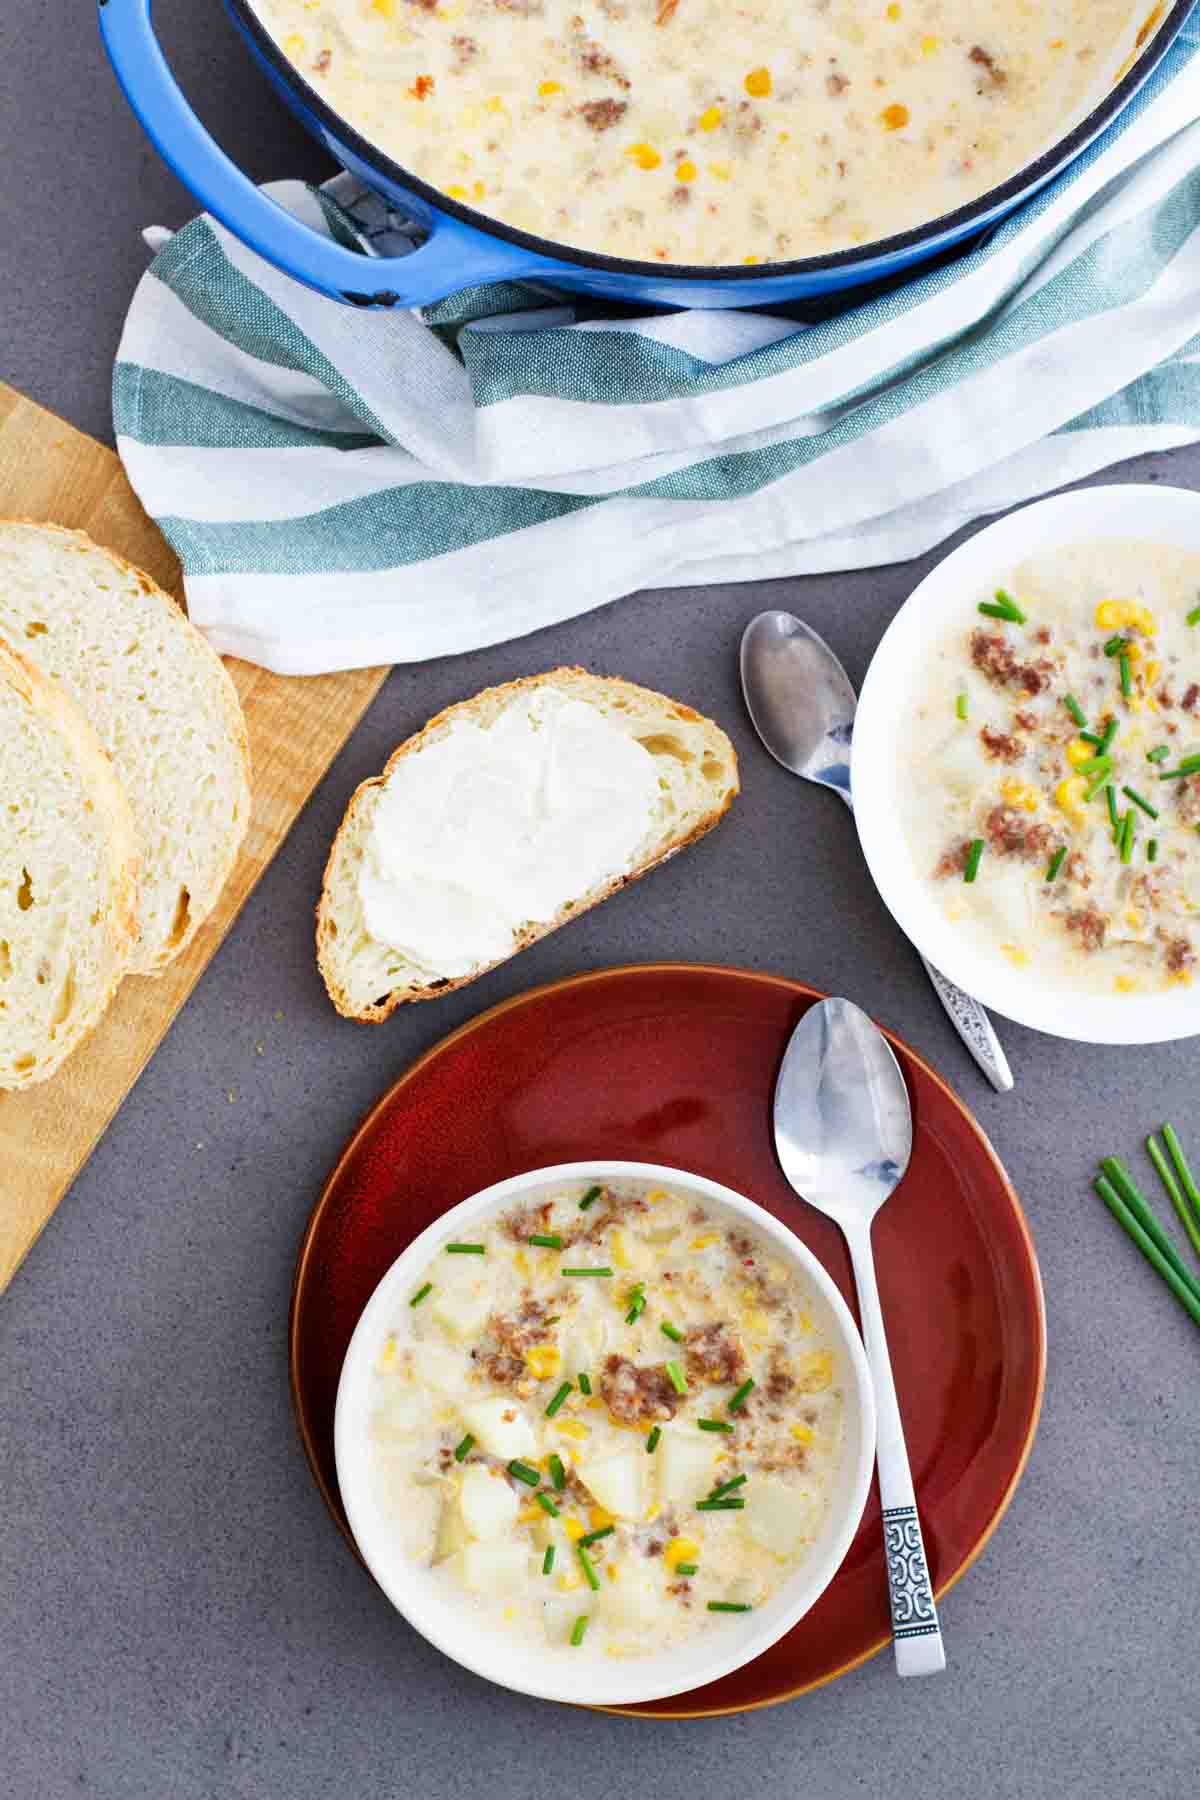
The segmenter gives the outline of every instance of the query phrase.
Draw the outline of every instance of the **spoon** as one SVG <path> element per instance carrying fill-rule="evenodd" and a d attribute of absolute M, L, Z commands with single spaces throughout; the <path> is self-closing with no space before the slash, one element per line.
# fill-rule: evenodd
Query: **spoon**
<path fill-rule="evenodd" d="M 843 666 L 823 639 L 802 621 L 785 611 L 767 610 L 753 618 L 743 634 L 740 659 L 743 694 L 753 724 L 766 750 L 790 772 L 834 790 L 853 811 L 850 777 L 850 750 L 857 697 Z M 1009 1092 L 1014 1084 L 1009 1064 L 984 1008 L 921 956 L 922 963 L 952 1023 L 992 1086 L 999 1092 Z"/>
<path fill-rule="evenodd" d="M 911 1111 L 904 1078 L 889 1045 L 865 1013 L 845 998 L 830 998 L 810 1008 L 792 1034 L 776 1081 L 773 1134 L 785 1177 L 800 1196 L 839 1225 L 849 1248 L 857 1289 L 863 1337 L 874 1386 L 878 1418 L 877 1456 L 896 1667 L 901 1676 L 932 1674 L 945 1669 L 945 1654 L 923 1543 L 876 1280 L 870 1233 L 874 1216 L 905 1175 L 912 1149 Z"/>

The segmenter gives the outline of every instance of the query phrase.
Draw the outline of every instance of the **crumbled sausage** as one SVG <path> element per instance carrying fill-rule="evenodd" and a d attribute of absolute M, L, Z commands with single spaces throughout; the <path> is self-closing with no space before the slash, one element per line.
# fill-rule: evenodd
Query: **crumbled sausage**
<path fill-rule="evenodd" d="M 768 1399 L 778 1405 L 793 1389 L 795 1385 L 794 1377 L 776 1350 L 773 1354 L 768 1373 L 766 1388 Z"/>
<path fill-rule="evenodd" d="M 605 131 L 618 122 L 627 110 L 628 102 L 618 101 L 610 97 L 585 103 L 577 109 L 587 125 L 597 133 Z"/>
<path fill-rule="evenodd" d="M 1190 777 L 1173 785 L 1177 787 L 1176 802 L 1178 815 L 1184 822 L 1192 824 L 1200 823 L 1200 777 Z"/>
<path fill-rule="evenodd" d="M 626 1423 L 673 1418 L 679 1400 L 663 1365 L 638 1366 L 628 1358 L 613 1353 L 607 1359 L 599 1383 L 600 1393 L 614 1418 Z"/>
<path fill-rule="evenodd" d="M 659 0 L 655 23 L 660 27 L 666 24 L 674 14 L 679 4 L 679 0 Z"/>
<path fill-rule="evenodd" d="M 318 54 L 314 61 L 313 66 L 314 71 L 321 74 L 327 73 L 331 65 L 332 53 L 329 48 L 324 48 Z"/>
<path fill-rule="evenodd" d="M 704 1325 L 689 1328 L 686 1334 L 684 1348 L 686 1373 L 693 1382 L 731 1385 L 741 1379 L 745 1366 L 745 1359 L 741 1348 L 722 1321 L 714 1321 Z"/>
<path fill-rule="evenodd" d="M 501 1228 L 506 1236 L 518 1243 L 526 1243 L 533 1234 L 545 1235 L 548 1229 L 552 1204 L 548 1202 L 533 1204 L 518 1209 L 502 1217 Z"/>
<path fill-rule="evenodd" d="M 1188 938 L 1181 935 L 1167 938 L 1164 959 L 1167 971 L 1176 977 L 1190 970 L 1196 961 L 1196 954 Z"/>
<path fill-rule="evenodd" d="M 1016 855 L 1026 860 L 1043 857 L 1053 848 L 1053 830 L 1046 824 L 1033 822 L 1028 814 L 1018 809 L 1000 804 L 994 807 L 988 815 L 984 828 L 985 836 L 992 849 L 999 854 Z"/>
<path fill-rule="evenodd" d="M 491 1380 L 502 1386 L 512 1386 L 527 1375 L 526 1351 L 544 1338 L 550 1321 L 547 1308 L 539 1301 L 527 1297 L 514 1315 L 495 1314 L 488 1320 L 486 1344 L 479 1359 Z"/>
<path fill-rule="evenodd" d="M 1200 684 L 1192 683 L 1187 689 L 1183 697 L 1181 704 L 1184 711 L 1191 713 L 1195 711 L 1197 703 L 1200 699 Z"/>
<path fill-rule="evenodd" d="M 837 70 L 827 74 L 825 85 L 828 93 L 831 97 L 839 97 L 850 85 L 849 78 Z"/>
<path fill-rule="evenodd" d="M 969 53 L 969 60 L 985 70 L 995 86 L 1004 86 L 1007 81 L 1007 73 L 998 66 L 993 55 L 979 45 L 974 45 Z"/>
<path fill-rule="evenodd" d="M 472 37 L 461 34 L 453 36 L 450 41 L 454 57 L 454 72 L 461 72 L 478 57 L 479 49 L 477 41 Z"/>
<path fill-rule="evenodd" d="M 935 879 L 945 879 L 953 875 L 960 875 L 964 872 L 970 848 L 970 840 L 963 840 L 947 848 L 939 859 L 934 871 Z"/>
<path fill-rule="evenodd" d="M 1088 952 L 1093 952 L 1103 947 L 1106 935 L 1108 922 L 1107 918 L 1093 903 L 1085 908 L 1074 909 L 1066 913 L 1064 921 L 1067 929 L 1079 937 L 1081 948 Z"/>
<path fill-rule="evenodd" d="M 1020 760 L 1022 748 L 1016 737 L 996 731 L 985 725 L 979 733 L 982 742 L 989 755 L 1008 764 Z"/>
<path fill-rule="evenodd" d="M 576 57 L 582 70 L 586 73 L 612 80 L 617 87 L 627 91 L 632 84 L 620 69 L 612 55 L 599 44 L 585 34 L 580 33 L 575 48 Z"/>
<path fill-rule="evenodd" d="M 1036 730 L 1038 723 L 1036 715 L 1026 710 L 1019 710 L 1013 714 L 1014 724 L 1025 731 L 1032 731 Z"/>
<path fill-rule="evenodd" d="M 1017 685 L 1030 695 L 1040 693 L 1046 685 L 1046 678 L 1053 666 L 1048 660 L 1042 659 L 1036 664 L 1020 664 L 1012 646 L 1004 636 L 987 632 L 978 627 L 972 634 L 970 647 L 973 664 L 989 679 L 999 686 Z"/>

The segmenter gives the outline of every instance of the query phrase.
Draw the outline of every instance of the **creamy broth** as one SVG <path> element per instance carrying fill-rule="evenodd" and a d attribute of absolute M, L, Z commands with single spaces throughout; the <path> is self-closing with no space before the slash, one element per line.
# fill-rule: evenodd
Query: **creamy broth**
<path fill-rule="evenodd" d="M 401 1551 L 490 1627 L 572 1654 L 655 1654 L 763 1604 L 804 1559 L 825 1518 L 841 1445 L 842 1399 L 834 1341 L 823 1334 L 824 1308 L 777 1249 L 740 1219 L 685 1192 L 631 1186 L 550 1191 L 469 1232 L 483 1253 L 440 1248 L 380 1342 L 371 1401 L 372 1476 L 376 1502 Z"/>
<path fill-rule="evenodd" d="M 932 649 L 901 754 L 899 792 L 906 837 L 949 927 L 1039 985 L 1107 993 L 1145 993 L 1191 982 L 1200 938 L 1200 773 L 1187 773 L 1193 753 L 1200 760 L 1200 624 L 1187 621 L 1200 602 L 1200 555 L 1146 542 L 1102 541 L 1041 553 L 1005 575 L 1000 588 L 1026 616 L 1025 624 L 983 615 L 966 596 L 959 624 Z M 974 844 L 979 863 L 968 881 Z"/>
<path fill-rule="evenodd" d="M 633 259 L 702 266 L 766 263 L 848 249 L 917 226 L 979 197 L 1037 157 L 1095 105 L 1166 11 L 1149 0 L 970 0 L 902 0 L 866 5 L 839 0 L 749 0 L 734 11 L 711 0 L 258 0 L 260 19 L 307 81 L 368 140 L 436 188 L 512 226 L 563 244 Z"/>

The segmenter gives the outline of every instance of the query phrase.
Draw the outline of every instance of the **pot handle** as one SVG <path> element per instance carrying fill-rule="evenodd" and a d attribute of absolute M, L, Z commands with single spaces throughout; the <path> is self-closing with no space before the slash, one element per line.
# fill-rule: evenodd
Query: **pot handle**
<path fill-rule="evenodd" d="M 367 307 L 419 307 L 473 285 L 553 270 L 554 263 L 501 239 L 488 236 L 448 215 L 432 213 L 426 242 L 405 257 L 373 258 L 351 251 L 301 222 L 262 191 L 230 160 L 206 131 L 179 88 L 153 31 L 152 0 L 97 0 L 104 46 L 126 99 L 161 156 L 209 212 L 260 255 L 301 282 L 340 301 Z"/>

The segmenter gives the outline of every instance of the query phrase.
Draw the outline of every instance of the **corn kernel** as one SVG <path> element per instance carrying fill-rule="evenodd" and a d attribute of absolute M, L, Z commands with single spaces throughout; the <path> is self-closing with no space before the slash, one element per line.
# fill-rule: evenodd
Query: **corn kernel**
<path fill-rule="evenodd" d="M 1036 788 L 1011 778 L 1002 783 L 1001 795 L 1010 806 L 1033 812 L 1037 810 L 1040 804 L 1040 794 Z"/>
<path fill-rule="evenodd" d="M 709 174 L 716 179 L 724 182 L 730 180 L 732 176 L 732 170 L 729 164 L 721 162 L 711 162 L 707 165 Z"/>
<path fill-rule="evenodd" d="M 811 1427 L 801 1422 L 794 1422 L 790 1427 L 791 1435 L 802 1445 L 810 1444 L 814 1439 L 815 1435 Z"/>
<path fill-rule="evenodd" d="M 749 266 L 755 265 L 760 262 L 760 258 L 755 255 L 747 255 L 742 260 L 744 265 Z"/>
<path fill-rule="evenodd" d="M 650 1506 L 644 1517 L 644 1523 L 651 1523 L 659 1517 L 662 1509 L 660 1504 L 656 1502 Z"/>
<path fill-rule="evenodd" d="M 472 184 L 472 197 L 476 200 L 481 200 L 486 195 L 486 189 L 485 185 L 482 181 L 477 179 Z"/>
<path fill-rule="evenodd" d="M 557 1347 L 551 1344 L 544 1344 L 531 1347 L 526 1354 L 526 1361 L 531 1373 L 539 1380 L 546 1379 L 559 1373 L 561 1368 L 561 1354 Z"/>
<path fill-rule="evenodd" d="M 1151 686 L 1156 683 L 1161 672 L 1161 663 L 1157 660 L 1153 659 L 1147 662 L 1144 673 L 1144 677 L 1147 685 Z"/>
<path fill-rule="evenodd" d="M 1171 985 L 1191 986 L 1193 978 L 1190 972 L 1186 970 L 1182 970 L 1169 976 L 1169 981 Z"/>
<path fill-rule="evenodd" d="M 546 98 L 556 95 L 562 92 L 561 84 L 552 78 L 543 81 L 538 85 L 537 92 L 539 97 Z"/>
<path fill-rule="evenodd" d="M 1154 616 L 1146 606 L 1133 600 L 1107 599 L 1097 604 L 1095 619 L 1097 627 L 1109 630 L 1120 627 L 1134 627 L 1148 636 L 1155 635 L 1156 623 Z"/>
<path fill-rule="evenodd" d="M 660 165 L 662 160 L 660 153 L 650 145 L 646 143 L 639 143 L 628 147 L 626 153 L 642 170 L 652 170 Z"/>
<path fill-rule="evenodd" d="M 389 1336 L 385 1344 L 380 1357 L 379 1366 L 381 1370 L 385 1370 L 391 1365 L 395 1358 L 397 1347 L 395 1336 Z"/>
<path fill-rule="evenodd" d="M 699 119 L 699 128 L 706 132 L 711 132 L 718 128 L 722 121 L 722 109 L 716 105 L 712 105 L 703 111 Z"/>
<path fill-rule="evenodd" d="M 1133 929 L 1140 929 L 1143 923 L 1143 918 L 1138 908 L 1130 907 L 1125 910 L 1125 922 Z"/>
<path fill-rule="evenodd" d="M 626 1240 L 624 1234 L 618 1230 L 614 1230 L 611 1235 L 610 1248 L 613 1263 L 619 1268 L 626 1269 L 631 1268 L 631 1261 Z"/>
<path fill-rule="evenodd" d="M 516 1272 L 524 1278 L 528 1278 L 531 1273 L 530 1263 L 527 1255 L 524 1250 L 518 1248 L 513 1257 L 513 1265 Z M 451 185 L 446 188 L 447 194 L 453 198 L 466 199 L 466 189 L 459 185 Z"/>
<path fill-rule="evenodd" d="M 697 165 L 689 159 L 683 159 L 675 167 L 675 177 L 678 182 L 687 184 L 695 180 L 698 173 Z"/>
<path fill-rule="evenodd" d="M 609 1580 L 614 1581 L 618 1579 L 619 1573 L 619 1565 L 613 1562 L 609 1562 L 606 1566 Z"/>
<path fill-rule="evenodd" d="M 1084 777 L 1076 775 L 1060 781 L 1055 790 L 1055 801 L 1059 808 L 1073 820 L 1080 821 L 1084 818 L 1083 801 L 1088 785 Z"/>
<path fill-rule="evenodd" d="M 581 1422 L 574 1420 L 556 1420 L 557 1428 L 563 1435 L 576 1440 L 584 1440 L 590 1436 L 590 1428 Z"/>
<path fill-rule="evenodd" d="M 599 1505 L 591 1507 L 589 1514 L 589 1522 L 592 1530 L 599 1530 L 616 1523 L 615 1516 Z"/>
<path fill-rule="evenodd" d="M 291 33 L 285 39 L 282 46 L 285 53 L 290 59 L 296 59 L 303 55 L 306 47 L 306 41 L 303 35 L 299 33 Z"/>
<path fill-rule="evenodd" d="M 673 1572 L 679 1562 L 690 1562 L 696 1559 L 700 1551 L 700 1544 L 695 1540 L 678 1535 L 668 1543 L 663 1554 L 664 1565 Z"/>
<path fill-rule="evenodd" d="M 744 80 L 744 89 L 751 97 L 762 98 L 769 96 L 772 90 L 772 80 L 770 72 L 766 67 L 759 67 L 749 71 Z"/>
<path fill-rule="evenodd" d="M 797 1329 L 803 1332 L 808 1332 L 812 1330 L 813 1326 L 811 1318 L 806 1313 L 802 1312 L 796 1316 Z"/>
<path fill-rule="evenodd" d="M 563 1519 L 563 1529 L 570 1540 L 575 1543 L 586 1534 L 586 1528 L 578 1518 L 572 1515 Z"/>
<path fill-rule="evenodd" d="M 507 114 L 507 108 L 502 96 L 495 95 L 488 98 L 484 103 L 485 110 L 490 113 L 502 115 Z"/>
<path fill-rule="evenodd" d="M 797 1362 L 797 1390 L 803 1393 L 814 1393 L 822 1390 L 831 1384 L 833 1377 L 833 1360 L 830 1351 L 809 1352 Z"/>
<path fill-rule="evenodd" d="M 396 0 L 372 0 L 372 9 L 385 17 L 390 18 L 394 16 Z"/>
<path fill-rule="evenodd" d="M 561 1591 L 566 1592 L 574 1591 L 582 1585 L 583 1577 L 572 1570 L 560 1576 L 558 1585 Z"/>
<path fill-rule="evenodd" d="M 769 1329 L 769 1320 L 767 1315 L 761 1308 L 751 1307 L 745 1310 L 743 1314 L 743 1323 L 748 1330 L 765 1331 Z"/>
<path fill-rule="evenodd" d="M 695 1238 L 690 1245 L 692 1250 L 700 1251 L 719 1241 L 719 1233 L 706 1233 Z"/>
<path fill-rule="evenodd" d="M 1093 754 L 1093 747 L 1089 745 L 1080 738 L 1075 738 L 1068 743 L 1066 750 L 1066 757 L 1072 767 L 1078 767 L 1089 760 Z"/>
<path fill-rule="evenodd" d="M 881 122 L 886 130 L 893 131 L 901 129 L 909 123 L 910 113 L 907 107 L 899 103 L 892 103 L 879 116 Z"/>
<path fill-rule="evenodd" d="M 656 1205 L 664 1199 L 669 1197 L 667 1190 L 659 1188 L 651 1191 L 644 1197 L 646 1205 Z"/>
<path fill-rule="evenodd" d="M 886 7 L 886 15 L 889 21 L 896 22 L 901 18 L 901 6 L 893 1 Z"/>
<path fill-rule="evenodd" d="M 1134 978 L 1126 975 L 1117 975 L 1114 984 L 1117 991 L 1125 993 L 1137 992 L 1137 983 Z"/>
<path fill-rule="evenodd" d="M 537 1505 L 531 1504 L 520 1509 L 518 1516 L 518 1523 L 531 1523 L 536 1522 L 545 1516 Z"/>
<path fill-rule="evenodd" d="M 1028 961 L 1028 956 L 1025 950 L 1012 942 L 1006 942 L 1001 945 L 1002 951 L 1013 964 L 1019 967 L 1025 965 Z"/>
<path fill-rule="evenodd" d="M 1059 51 L 1065 48 L 1065 40 L 1060 38 L 1050 41 L 1049 46 L 1052 50 Z"/>
<path fill-rule="evenodd" d="M 934 55 L 941 49 L 941 39 L 935 35 L 926 35 L 921 42 L 921 51 L 923 55 L 928 56 Z"/>

